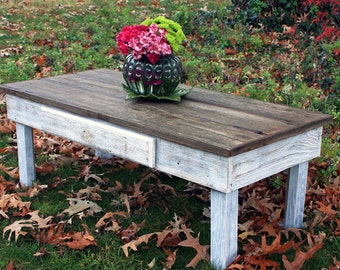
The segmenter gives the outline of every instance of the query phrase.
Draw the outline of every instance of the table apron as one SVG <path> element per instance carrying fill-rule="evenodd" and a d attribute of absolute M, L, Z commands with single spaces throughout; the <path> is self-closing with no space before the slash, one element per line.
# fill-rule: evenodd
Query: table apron
<path fill-rule="evenodd" d="M 158 138 L 136 132 L 107 122 L 81 116 L 14 96 L 7 95 L 8 117 L 13 121 L 92 147 L 96 148 L 147 166 L 202 185 L 221 192 L 227 193 L 238 189 L 301 163 L 309 160 L 319 155 L 321 146 L 322 127 L 316 128 L 280 141 L 231 157 L 225 157 Z"/>

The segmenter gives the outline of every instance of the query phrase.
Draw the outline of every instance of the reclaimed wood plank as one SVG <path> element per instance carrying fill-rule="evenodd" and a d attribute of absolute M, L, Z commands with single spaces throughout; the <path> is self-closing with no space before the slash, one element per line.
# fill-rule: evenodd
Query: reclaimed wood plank
<path fill-rule="evenodd" d="M 232 180 L 229 184 L 230 190 L 238 189 L 270 176 L 294 166 L 296 164 L 307 161 L 319 156 L 321 150 L 322 130 L 322 126 L 313 130 L 305 132 L 260 148 L 255 149 L 248 152 L 231 157 L 232 175 Z"/>
<path fill-rule="evenodd" d="M 105 121 L 153 136 L 227 157 L 232 156 L 266 145 L 327 123 L 331 121 L 331 117 L 322 114 L 299 110 L 288 107 L 201 89 L 195 88 L 181 103 L 161 102 L 153 102 L 142 100 L 125 100 L 125 93 L 121 86 L 123 80 L 120 72 L 105 69 L 101 69 L 25 82 L 20 82 L 1 86 L 7 93 L 20 96 L 39 103 L 66 110 L 72 113 Z"/>
<path fill-rule="evenodd" d="M 7 95 L 8 117 L 14 121 L 19 121 L 24 124 L 77 142 L 125 158 L 153 168 L 155 165 L 155 149 L 156 145 L 155 138 L 129 130 L 95 119 L 86 118 L 60 110 L 55 108 L 30 101 L 21 98 Z"/>

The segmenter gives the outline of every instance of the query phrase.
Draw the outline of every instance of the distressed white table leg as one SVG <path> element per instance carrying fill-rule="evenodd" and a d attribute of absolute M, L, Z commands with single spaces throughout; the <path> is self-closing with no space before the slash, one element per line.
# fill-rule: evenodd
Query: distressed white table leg
<path fill-rule="evenodd" d="M 35 167 L 34 150 L 33 139 L 33 135 L 32 128 L 28 126 L 18 123 L 16 123 L 17 144 L 18 148 L 18 155 L 19 167 L 20 181 L 23 185 L 27 186 L 31 186 L 33 181 L 36 177 Z"/>
<path fill-rule="evenodd" d="M 303 216 L 305 200 L 308 169 L 308 162 L 304 162 L 297 165 L 289 169 L 289 179 L 286 197 L 285 216 L 284 224 L 285 228 L 296 227 L 302 227 L 303 221 Z"/>
<path fill-rule="evenodd" d="M 238 213 L 238 189 L 229 193 L 225 193 L 214 190 L 211 190 L 211 249 L 210 247 L 211 261 L 212 265 L 217 269 L 224 269 L 236 258 L 237 254 Z"/>

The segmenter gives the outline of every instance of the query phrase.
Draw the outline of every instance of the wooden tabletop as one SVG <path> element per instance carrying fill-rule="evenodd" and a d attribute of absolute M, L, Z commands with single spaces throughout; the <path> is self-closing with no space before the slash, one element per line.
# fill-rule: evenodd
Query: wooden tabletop
<path fill-rule="evenodd" d="M 122 87 L 123 80 L 121 72 L 107 69 L 98 69 L 74 74 L 70 74 L 47 78 L 0 85 L 0 90 L 4 90 L 8 94 L 24 98 L 28 100 L 62 109 L 66 111 L 84 116 L 102 120 L 146 134 L 212 153 L 227 157 L 236 155 L 304 132 L 331 122 L 333 118 L 328 115 L 255 100 L 197 88 L 193 88 L 191 93 L 184 97 L 180 103 L 161 101 L 139 100 L 125 100 L 126 94 Z"/>

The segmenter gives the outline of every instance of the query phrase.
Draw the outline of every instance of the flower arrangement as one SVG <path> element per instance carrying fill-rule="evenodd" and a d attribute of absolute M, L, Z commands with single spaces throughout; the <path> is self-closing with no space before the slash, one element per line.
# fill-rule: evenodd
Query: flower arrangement
<path fill-rule="evenodd" d="M 174 51 L 178 51 L 179 47 L 186 38 L 182 30 L 182 27 L 177 23 L 160 15 L 154 19 L 147 19 L 139 25 L 125 26 L 116 37 L 119 49 L 123 55 L 131 53 L 135 59 L 141 59 L 144 54 L 151 63 L 154 64 L 159 60 L 160 56 L 170 55 Z"/>
<path fill-rule="evenodd" d="M 119 49 L 123 55 L 127 55 L 123 67 L 123 76 L 126 83 L 122 85 L 128 94 L 127 99 L 134 98 L 165 99 L 175 101 L 180 101 L 182 96 L 188 94 L 190 90 L 178 88 L 180 82 L 182 73 L 182 67 L 180 59 L 172 54 L 180 49 L 180 46 L 186 38 L 179 24 L 162 16 L 151 19 L 147 19 L 139 25 L 132 25 L 123 27 L 116 37 Z"/>

